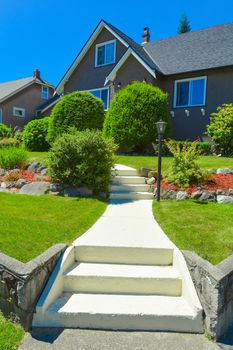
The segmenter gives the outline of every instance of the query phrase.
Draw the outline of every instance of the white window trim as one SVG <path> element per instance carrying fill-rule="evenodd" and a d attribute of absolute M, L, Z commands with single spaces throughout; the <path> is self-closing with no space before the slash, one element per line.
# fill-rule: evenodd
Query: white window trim
<path fill-rule="evenodd" d="M 13 107 L 13 116 L 21 118 L 25 117 L 25 112 L 26 112 L 25 108 L 15 107 Z M 16 110 L 19 110 L 23 112 L 21 116 L 17 114 L 16 115 Z"/>
<path fill-rule="evenodd" d="M 100 43 L 96 45 L 95 50 L 95 66 L 96 68 L 105 66 L 113 64 L 115 64 L 116 60 L 116 39 L 112 40 Z M 114 61 L 111 63 L 106 63 L 99 65 L 97 64 L 98 60 L 98 48 L 105 45 L 109 44 L 113 43 L 114 43 Z"/>
<path fill-rule="evenodd" d="M 108 87 L 100 87 L 102 88 L 97 88 L 86 90 L 83 91 L 89 92 L 99 90 L 108 90 L 108 95 L 107 104 L 107 108 L 104 109 L 107 110 L 109 109 L 109 102 L 110 96 L 109 92 L 110 92 Z"/>
<path fill-rule="evenodd" d="M 49 98 L 49 88 L 46 86 L 41 86 L 41 98 L 45 100 L 48 100 Z M 47 97 L 45 97 L 47 98 L 43 97 L 43 91 L 44 87 L 47 91 Z"/>
<path fill-rule="evenodd" d="M 204 106 L 206 104 L 206 100 L 207 76 L 199 76 L 201 77 L 189 78 L 185 79 L 175 80 L 174 91 L 174 97 L 173 104 L 173 108 L 177 108 L 192 107 Z M 198 104 L 192 105 L 193 104 L 181 105 L 177 106 L 176 104 L 177 100 L 177 84 L 181 82 L 190 81 L 199 80 L 202 79 L 204 80 L 204 91 L 203 102 L 202 104 Z M 189 89 L 189 102 L 191 98 L 191 89 Z"/>

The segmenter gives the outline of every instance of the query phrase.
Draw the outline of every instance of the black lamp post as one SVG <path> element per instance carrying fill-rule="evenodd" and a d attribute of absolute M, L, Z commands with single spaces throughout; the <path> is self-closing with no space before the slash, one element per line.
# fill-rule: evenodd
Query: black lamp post
<path fill-rule="evenodd" d="M 157 185 L 157 201 L 160 201 L 160 187 L 161 177 L 161 173 L 162 149 L 162 145 L 163 137 L 166 127 L 166 125 L 168 124 L 161 119 L 156 123 L 158 135 L 158 168 Z"/>

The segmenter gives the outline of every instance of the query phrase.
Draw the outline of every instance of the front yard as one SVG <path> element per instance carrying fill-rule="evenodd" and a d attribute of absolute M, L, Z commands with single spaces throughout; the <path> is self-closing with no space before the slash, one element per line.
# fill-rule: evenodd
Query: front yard
<path fill-rule="evenodd" d="M 1 251 L 6 254 L 23 262 L 26 262 L 40 254 L 53 245 L 57 243 L 66 243 L 69 245 L 78 237 L 94 224 L 97 219 L 102 215 L 107 205 L 107 203 L 95 198 L 76 198 L 54 197 L 48 195 L 42 196 L 14 195 L 14 194 L 0 193 L 1 208 L 0 223 L 1 230 L 0 239 L 0 243 Z"/>
<path fill-rule="evenodd" d="M 2 314 L 0 312 L 0 350 L 14 350 L 18 349 L 18 345 L 19 345 L 24 335 L 24 330 L 18 325 L 16 325 L 6 320 Z"/>

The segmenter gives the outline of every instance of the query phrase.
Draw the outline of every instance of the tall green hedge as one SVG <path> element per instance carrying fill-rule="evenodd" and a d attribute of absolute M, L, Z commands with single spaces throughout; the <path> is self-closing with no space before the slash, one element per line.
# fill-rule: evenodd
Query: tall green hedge
<path fill-rule="evenodd" d="M 49 127 L 48 138 L 49 142 L 53 142 L 56 138 L 64 133 L 69 131 L 70 128 L 74 128 L 79 131 L 82 131 L 86 129 L 97 129 L 101 130 L 103 125 L 104 117 L 104 108 L 103 103 L 100 99 L 95 97 L 88 92 L 73 92 L 62 97 L 60 101 L 56 104 L 52 111 L 51 116 L 51 121 Z"/>
<path fill-rule="evenodd" d="M 157 133 L 156 122 L 161 118 L 168 123 L 167 108 L 166 109 L 167 101 L 167 95 L 158 88 L 146 83 L 136 82 L 135 83 L 128 85 L 117 93 L 114 98 L 107 113 L 104 124 L 103 133 L 104 137 L 112 137 L 116 144 L 128 147 L 146 145 L 156 141 Z M 170 125 L 168 125 L 165 136 L 168 137 L 170 130 Z"/>

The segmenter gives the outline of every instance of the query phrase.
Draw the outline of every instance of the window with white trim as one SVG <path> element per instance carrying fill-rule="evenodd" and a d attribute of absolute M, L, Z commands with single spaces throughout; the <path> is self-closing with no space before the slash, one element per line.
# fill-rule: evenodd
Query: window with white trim
<path fill-rule="evenodd" d="M 42 86 L 41 89 L 41 98 L 44 99 L 48 99 L 48 95 L 49 91 L 48 87 Z"/>
<path fill-rule="evenodd" d="M 25 108 L 13 107 L 13 116 L 18 117 L 25 117 Z"/>
<path fill-rule="evenodd" d="M 95 56 L 95 66 L 98 67 L 110 64 L 114 64 L 115 63 L 116 49 L 116 40 L 111 40 L 113 41 L 110 41 L 99 44 L 96 45 Z"/>
<path fill-rule="evenodd" d="M 206 76 L 204 77 L 200 77 L 188 79 L 178 80 L 175 81 L 174 100 L 174 107 L 184 107 L 197 106 L 201 106 L 205 105 L 206 95 L 206 86 L 207 78 Z"/>
<path fill-rule="evenodd" d="M 96 97 L 100 98 L 103 101 L 104 105 L 104 109 L 107 110 L 109 106 L 109 88 L 98 88 L 100 89 L 96 89 L 88 90 L 90 93 Z"/>

